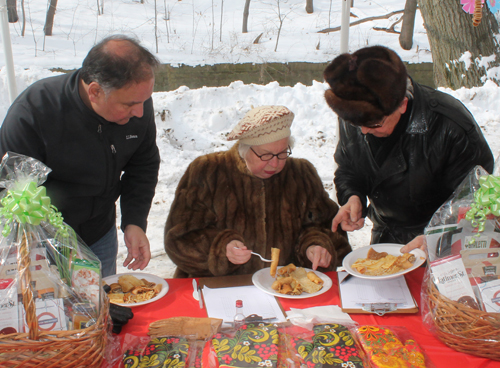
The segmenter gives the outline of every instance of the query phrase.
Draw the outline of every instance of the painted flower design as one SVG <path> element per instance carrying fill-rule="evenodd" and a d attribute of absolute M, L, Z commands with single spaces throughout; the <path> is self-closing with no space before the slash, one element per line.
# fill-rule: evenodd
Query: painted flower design
<path fill-rule="evenodd" d="M 488 0 L 487 3 L 489 7 L 491 12 L 494 13 L 498 12 L 500 9 L 500 0 Z"/>
<path fill-rule="evenodd" d="M 470 14 L 473 14 L 474 12 L 475 4 L 475 0 L 461 0 L 460 2 L 464 11 Z M 484 1 L 486 0 L 481 0 L 481 3 L 484 4 Z M 495 0 L 493 0 L 494 3 Z"/>
<path fill-rule="evenodd" d="M 407 368 L 407 364 L 402 360 L 395 356 L 390 356 L 383 353 L 379 353 L 381 354 L 374 354 L 371 359 L 378 366 L 388 368 Z"/>

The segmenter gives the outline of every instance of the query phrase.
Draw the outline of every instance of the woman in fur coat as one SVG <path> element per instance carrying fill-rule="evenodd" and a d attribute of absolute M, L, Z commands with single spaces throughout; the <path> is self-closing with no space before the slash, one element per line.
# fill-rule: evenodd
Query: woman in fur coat
<path fill-rule="evenodd" d="M 271 259 L 271 247 L 280 249 L 279 265 L 293 264 L 322 271 L 335 270 L 351 250 L 345 231 L 331 232 L 331 223 L 338 210 L 337 204 L 329 198 L 313 165 L 308 160 L 289 157 L 294 140 L 289 136 L 294 114 L 284 106 L 262 106 L 249 111 L 228 136 L 228 140 L 239 140 L 229 151 L 208 154 L 197 158 L 190 165 L 180 181 L 166 222 L 164 242 L 166 253 L 177 266 L 174 277 L 192 277 L 249 274 L 270 265 L 251 255 L 251 251 L 261 254 L 265 258 Z"/>

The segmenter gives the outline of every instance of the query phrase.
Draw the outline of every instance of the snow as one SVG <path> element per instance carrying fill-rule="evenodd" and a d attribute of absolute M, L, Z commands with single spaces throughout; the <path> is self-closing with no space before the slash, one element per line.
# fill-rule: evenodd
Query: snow
<path fill-rule="evenodd" d="M 56 74 L 50 68 L 74 69 L 78 67 L 95 42 L 110 34 L 121 33 L 136 37 L 164 63 L 194 65 L 225 63 L 290 62 L 294 61 L 327 62 L 339 54 L 340 32 L 318 33 L 319 29 L 340 26 L 341 1 L 314 0 L 314 14 L 305 13 L 305 0 L 251 1 L 247 34 L 241 33 L 244 0 L 166 0 L 162 1 L 98 0 L 104 7 L 104 14 L 98 16 L 96 0 L 70 0 L 59 2 L 54 22 L 53 36 L 43 37 L 47 2 L 25 0 L 26 23 L 25 36 L 21 36 L 22 23 L 9 24 L 18 93 L 35 81 Z M 153 258 L 144 271 L 167 278 L 173 275 L 174 266 L 165 254 L 163 247 L 163 229 L 177 184 L 189 163 L 198 156 L 230 147 L 231 143 L 225 141 L 225 136 L 252 106 L 275 104 L 285 105 L 296 114 L 291 133 L 297 139 L 292 156 L 307 158 L 315 165 L 329 194 L 336 199 L 333 183 L 335 164 L 332 156 L 336 145 L 337 118 L 324 101 L 325 84 L 318 80 L 309 85 L 281 86 L 275 82 L 266 85 L 250 84 L 235 81 L 228 86 L 194 89 L 183 86 L 174 91 L 158 92 L 153 94 L 158 134 L 157 141 L 162 159 L 157 189 L 150 214 L 147 234 L 150 241 Z M 402 14 L 353 26 L 349 33 L 349 49 L 353 51 L 364 46 L 379 44 L 392 48 L 408 63 L 432 62 L 432 56 L 420 14 L 417 10 L 413 47 L 407 51 L 400 48 L 397 34 L 373 30 L 374 26 L 389 28 Z M 498 128 L 500 120 L 499 87 L 488 80 L 483 87 L 457 90 L 441 89 L 462 101 L 474 115 L 496 157 L 500 148 Z M 377 16 L 403 9 L 404 2 L 393 0 L 355 0 L 350 22 L 371 16 Z M 7 76 L 3 52 L 0 53 L 0 121 L 4 117 L 10 103 L 7 88 Z M 369 222 L 363 229 L 348 235 L 354 248 L 369 244 L 371 226 Z M 127 271 L 122 265 L 126 252 L 122 236 L 119 236 L 118 273 Z M 278 2 L 280 7 L 283 24 L 275 53 L 279 25 Z M 463 63 L 475 62 L 464 54 Z M 252 42 L 262 33 L 259 44 Z M 485 55 L 483 62 L 486 66 L 490 56 Z M 155 17 L 158 23 L 155 39 Z M 489 75 L 496 75 L 497 70 L 491 70 Z M 401 22 L 394 29 L 400 30 Z"/>

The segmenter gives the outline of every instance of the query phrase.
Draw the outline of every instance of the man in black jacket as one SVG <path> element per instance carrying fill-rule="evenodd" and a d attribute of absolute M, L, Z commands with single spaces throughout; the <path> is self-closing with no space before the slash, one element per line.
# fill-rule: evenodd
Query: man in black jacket
<path fill-rule="evenodd" d="M 123 36 L 110 36 L 92 48 L 83 62 L 82 68 L 74 72 L 41 80 L 28 87 L 12 104 L 0 130 L 0 153 L 2 157 L 8 150 L 38 159 L 52 169 L 44 185 L 53 203 L 63 215 L 65 222 L 69 224 L 101 260 L 103 277 L 115 273 L 118 244 L 116 230 L 116 201 L 120 196 L 121 214 L 121 226 L 128 251 L 124 266 L 134 269 L 145 269 L 151 257 L 149 242 L 145 234 L 148 216 L 157 182 L 160 158 L 156 142 L 156 130 L 152 100 L 154 81 L 154 72 L 159 62 L 150 52 L 133 39 Z"/>
<path fill-rule="evenodd" d="M 338 167 L 335 173 L 335 182 L 339 204 L 343 205 L 331 224 L 334 232 L 340 224 L 345 231 L 359 230 L 364 224 L 364 217 L 368 215 L 373 223 L 371 243 L 395 243 L 406 244 L 422 232 L 435 211 L 450 197 L 454 190 L 476 164 L 491 172 L 493 168 L 493 157 L 489 147 L 472 115 L 462 103 L 449 95 L 419 84 L 408 77 L 405 65 L 396 53 L 382 46 L 374 46 L 361 49 L 352 54 L 341 54 L 324 70 L 324 78 L 332 88 L 325 92 L 326 101 L 339 118 L 339 142 L 334 156 Z"/>

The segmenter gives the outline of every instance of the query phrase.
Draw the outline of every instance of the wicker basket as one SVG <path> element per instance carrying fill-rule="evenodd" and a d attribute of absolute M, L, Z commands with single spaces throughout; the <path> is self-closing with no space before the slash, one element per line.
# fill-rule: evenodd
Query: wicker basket
<path fill-rule="evenodd" d="M 24 237 L 19 247 L 19 256 L 18 269 L 24 305 L 26 312 L 26 322 L 29 327 L 29 333 L 16 333 L 5 335 L 0 335 L 0 368 L 16 367 L 29 368 L 36 367 L 51 368 L 100 367 L 103 359 L 106 344 L 109 307 L 109 302 L 106 297 L 106 305 L 102 306 L 97 322 L 92 326 L 79 330 L 57 331 L 47 332 L 39 330 L 38 321 L 36 314 L 35 302 L 31 288 L 27 287 L 31 281 L 29 248 Z"/>
<path fill-rule="evenodd" d="M 427 301 L 431 317 L 431 321 L 434 325 L 436 334 L 441 341 L 452 348 L 458 351 L 478 356 L 496 360 L 500 360 L 500 313 L 489 313 L 471 308 L 455 301 L 449 299 L 440 294 L 433 282 L 429 279 L 427 282 Z"/>

